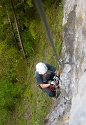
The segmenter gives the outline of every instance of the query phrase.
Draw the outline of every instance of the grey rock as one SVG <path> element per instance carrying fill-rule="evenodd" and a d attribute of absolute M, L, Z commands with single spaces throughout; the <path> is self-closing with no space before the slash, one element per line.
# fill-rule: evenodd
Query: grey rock
<path fill-rule="evenodd" d="M 50 113 L 49 118 L 46 124 L 49 125 L 86 125 L 86 107 L 85 109 L 86 101 L 86 60 L 86 0 L 65 0 L 64 11 L 63 25 L 64 27 L 63 33 L 64 37 L 63 48 L 62 53 L 63 51 L 63 60 L 65 60 L 65 62 L 74 62 L 74 65 L 68 64 L 64 64 L 62 68 L 60 88 L 61 86 L 62 90 L 60 96 L 55 100 Z"/>

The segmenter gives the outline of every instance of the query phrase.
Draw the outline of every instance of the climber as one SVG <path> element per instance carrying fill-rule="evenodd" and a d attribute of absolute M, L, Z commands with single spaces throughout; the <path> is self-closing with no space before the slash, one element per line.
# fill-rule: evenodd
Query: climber
<path fill-rule="evenodd" d="M 59 91 L 59 85 L 60 75 L 60 71 L 58 70 L 53 66 L 49 64 L 41 62 L 39 62 L 36 66 L 35 77 L 37 85 L 39 85 L 39 86 L 42 90 L 42 91 L 46 93 L 51 97 L 56 97 L 56 91 L 54 90 L 58 89 Z"/>

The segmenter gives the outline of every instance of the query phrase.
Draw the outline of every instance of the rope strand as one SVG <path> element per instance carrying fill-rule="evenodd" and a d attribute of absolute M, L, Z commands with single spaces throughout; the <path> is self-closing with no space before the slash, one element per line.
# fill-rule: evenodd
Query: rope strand
<path fill-rule="evenodd" d="M 63 65 L 64 64 L 65 64 L 75 65 L 75 62 L 65 62 L 62 60 L 60 60 L 57 54 L 53 41 L 50 31 L 46 18 L 42 4 L 41 0 L 34 0 L 36 6 L 40 15 L 40 16 L 45 28 L 47 36 L 52 47 L 55 54 L 58 65 L 59 70 Z"/>
<path fill-rule="evenodd" d="M 47 35 L 48 38 L 52 47 L 55 54 L 58 65 L 58 66 L 61 65 L 60 60 L 59 62 L 59 58 L 56 51 L 53 41 L 49 28 L 45 15 L 44 11 L 41 0 L 34 0 L 36 6 L 40 15 L 42 21 L 44 25 Z"/>

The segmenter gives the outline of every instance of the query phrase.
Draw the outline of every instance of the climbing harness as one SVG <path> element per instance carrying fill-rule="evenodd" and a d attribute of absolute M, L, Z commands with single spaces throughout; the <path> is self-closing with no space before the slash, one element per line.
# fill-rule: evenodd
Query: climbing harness
<path fill-rule="evenodd" d="M 44 11 L 41 0 L 34 0 L 36 6 L 40 15 L 42 21 L 44 25 L 46 32 L 48 38 L 52 47 L 55 54 L 58 65 L 59 66 L 64 64 L 68 64 L 72 65 L 75 63 L 73 62 L 64 62 L 62 59 L 61 62 L 57 54 L 53 41 L 50 31 L 47 21 L 45 15 Z"/>

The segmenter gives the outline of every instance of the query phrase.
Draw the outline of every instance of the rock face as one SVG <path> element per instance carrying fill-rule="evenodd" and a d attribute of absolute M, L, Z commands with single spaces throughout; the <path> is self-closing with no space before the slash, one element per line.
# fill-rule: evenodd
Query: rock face
<path fill-rule="evenodd" d="M 64 29 L 63 33 L 64 37 L 63 50 L 62 49 L 63 54 L 63 58 L 64 62 L 69 62 L 69 64 L 64 64 L 61 76 L 62 83 L 60 85 L 62 89 L 62 92 L 58 99 L 56 100 L 55 101 L 50 114 L 49 115 L 47 125 L 86 125 L 86 107 L 85 109 L 86 101 L 86 78 L 86 72 L 83 71 L 86 69 L 86 0 L 65 0 L 64 10 L 64 14 L 63 25 Z"/>
<path fill-rule="evenodd" d="M 81 78 L 78 84 L 78 91 L 76 95 L 75 97 L 74 95 L 72 102 L 71 115 L 69 123 L 71 125 L 86 125 L 86 107 L 85 109 L 86 103 L 86 71 Z"/>

